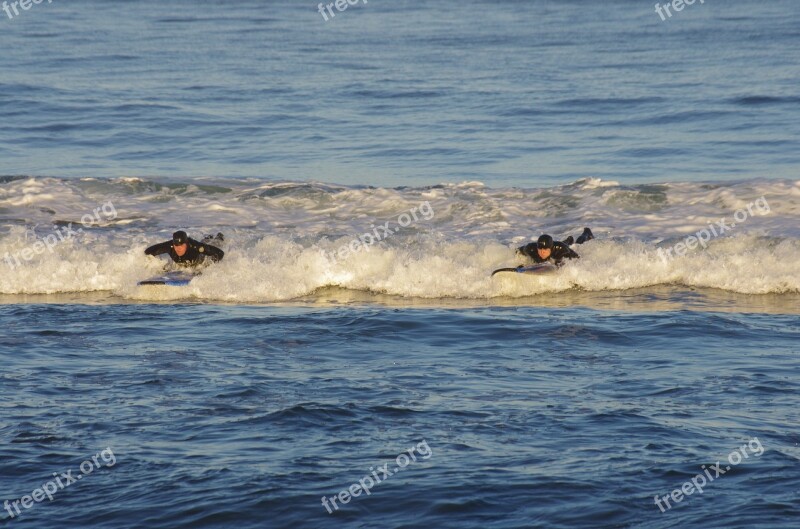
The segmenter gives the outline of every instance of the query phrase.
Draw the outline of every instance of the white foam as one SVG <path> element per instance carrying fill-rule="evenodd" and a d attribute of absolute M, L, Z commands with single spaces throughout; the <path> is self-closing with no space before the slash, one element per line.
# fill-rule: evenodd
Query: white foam
<path fill-rule="evenodd" d="M 107 291 L 135 299 L 175 299 L 183 297 L 238 302 L 260 302 L 294 299 L 328 286 L 405 296 L 432 298 L 478 298 L 515 297 L 574 289 L 595 290 L 626 289 L 668 284 L 715 288 L 751 294 L 800 292 L 800 277 L 796 264 L 800 255 L 800 181 L 752 181 L 724 184 L 685 183 L 631 186 L 591 179 L 545 189 L 490 189 L 477 182 L 405 189 L 339 187 L 323 184 L 269 183 L 245 180 L 174 182 L 152 182 L 137 178 L 68 180 L 39 177 L 0 184 L 0 214 L 8 227 L 0 239 L 0 294 Z M 160 273 L 162 261 L 142 255 L 145 246 L 168 238 L 178 228 L 188 229 L 193 237 L 220 231 L 226 233 L 225 261 L 209 268 L 186 289 L 135 288 L 135 282 Z M 559 238 L 578 235 L 584 225 L 592 226 L 598 239 L 574 248 L 583 256 L 551 276 L 488 275 L 492 269 L 519 264 L 514 248 L 546 231 Z M 85 228 L 83 233 L 12 267 L 4 257 L 17 255 L 54 230 L 53 222 L 79 224 L 82 216 L 111 201 L 117 215 Z M 751 209 L 754 213 L 708 245 L 665 260 L 663 250 L 749 206 L 762 197 L 770 211 Z M 419 218 L 382 242 L 349 255 L 336 257 L 336 250 L 389 221 L 395 227 L 399 215 L 427 201 L 433 209 L 433 219 Z"/>

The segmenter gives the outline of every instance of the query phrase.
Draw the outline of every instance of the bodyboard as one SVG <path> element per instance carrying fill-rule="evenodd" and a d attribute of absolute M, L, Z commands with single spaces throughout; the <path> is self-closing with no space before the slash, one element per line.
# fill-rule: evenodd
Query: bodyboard
<path fill-rule="evenodd" d="M 514 268 L 501 268 L 493 271 L 491 275 L 492 276 L 499 273 L 510 273 L 534 275 L 548 274 L 557 271 L 557 267 L 555 265 L 548 263 L 541 263 L 526 267 L 521 266 Z"/>
<path fill-rule="evenodd" d="M 139 286 L 151 285 L 170 286 L 178 286 L 176 287 L 188 286 L 191 281 L 195 276 L 189 273 L 183 272 L 169 272 L 169 273 L 138 282 Z"/>

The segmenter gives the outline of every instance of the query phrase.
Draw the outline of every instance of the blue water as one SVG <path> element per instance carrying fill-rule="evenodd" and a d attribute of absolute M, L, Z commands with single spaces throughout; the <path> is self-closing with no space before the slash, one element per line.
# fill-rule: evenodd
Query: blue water
<path fill-rule="evenodd" d="M 3 356 L 0 485 L 6 499 L 18 498 L 105 448 L 111 448 L 117 464 L 102 468 L 27 511 L 8 527 L 46 527 L 58 522 L 81 527 L 408 527 L 688 527 L 702 519 L 705 527 L 793 527 L 798 515 L 798 349 L 798 316 L 694 311 L 625 312 L 582 308 L 493 307 L 465 309 L 344 306 L 324 308 L 179 305 L 11 305 L 0 309 L 4 332 L 0 346 L 15 353 Z M 765 449 L 664 514 L 654 505 L 653 495 L 665 495 L 755 436 Z M 330 515 L 321 504 L 389 461 L 424 440 L 431 452 Z"/>
<path fill-rule="evenodd" d="M 115 204 L 115 218 L 14 268 L 0 260 L 0 503 L 0 526 L 15 528 L 368 528 L 795 528 L 800 515 L 800 340 L 797 218 L 800 193 L 800 3 L 790 0 L 707 0 L 662 21 L 649 1 L 369 0 L 324 22 L 313 1 L 52 1 L 7 18 L 0 10 L 0 251 L 16 254 L 100 204 Z M 184 293 L 137 292 L 134 285 L 161 267 L 140 251 L 179 225 L 196 235 L 226 231 L 226 257 Z M 589 222 L 598 235 L 560 275 L 501 285 L 488 277 L 490 269 L 514 264 L 514 247 L 543 231 L 575 235 Z M 767 196 L 772 212 L 750 217 L 735 232 L 666 265 L 656 257 L 656 244 L 669 245 L 758 199 Z M 428 199 L 437 215 L 350 259 L 332 264 L 319 255 Z M 719 462 L 729 470 L 662 511 L 657 503 Z"/>
<path fill-rule="evenodd" d="M 67 176 L 244 176 L 390 186 L 478 180 L 491 185 L 554 184 L 589 176 L 639 182 L 746 179 L 756 177 L 795 178 L 800 155 L 800 3 L 793 0 L 714 0 L 690 6 L 663 22 L 648 1 L 377 0 L 354 6 L 325 23 L 314 1 L 58 1 L 37 5 L 13 19 L 0 17 L 0 174 Z"/>

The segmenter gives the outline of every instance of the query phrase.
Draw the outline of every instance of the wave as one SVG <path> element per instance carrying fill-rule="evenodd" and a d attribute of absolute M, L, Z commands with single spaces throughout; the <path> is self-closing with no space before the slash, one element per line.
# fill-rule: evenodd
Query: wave
<path fill-rule="evenodd" d="M 0 294 L 40 294 L 105 291 L 130 299 L 195 299 L 237 302 L 266 302 L 291 300 L 331 286 L 406 297 L 482 299 L 525 296 L 576 289 L 591 291 L 628 289 L 662 285 L 714 288 L 745 294 L 800 293 L 799 256 L 800 181 L 756 180 L 728 183 L 677 183 L 626 185 L 591 178 L 549 188 L 489 188 L 478 182 L 395 188 L 233 179 L 151 180 L 137 178 L 77 179 L 0 177 L 0 216 L 4 227 L 0 236 Z M 224 232 L 226 259 L 208 268 L 184 290 L 134 286 L 137 281 L 161 273 L 165 262 L 142 255 L 145 246 L 165 239 L 176 229 L 186 229 L 193 237 Z M 523 263 L 513 250 L 546 231 L 558 238 L 578 235 L 584 226 L 591 226 L 597 239 L 575 248 L 581 256 L 550 276 L 489 275 L 492 269 Z"/>

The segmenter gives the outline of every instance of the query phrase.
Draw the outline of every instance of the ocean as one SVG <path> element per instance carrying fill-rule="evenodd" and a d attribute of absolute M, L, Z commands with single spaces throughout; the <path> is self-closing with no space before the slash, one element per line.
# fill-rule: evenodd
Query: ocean
<path fill-rule="evenodd" d="M 790 1 L 714 0 L 654 5 L 648 2 L 430 0 L 327 3 L 54 0 L 0 4 L 0 379 L 0 527 L 167 528 L 658 528 L 689 527 L 789 529 L 800 517 L 800 400 L 800 173 L 800 4 Z M 187 287 L 137 286 L 171 266 L 143 251 L 181 228 L 197 239 L 223 234 L 224 260 L 203 268 Z M 572 248 L 581 256 L 542 276 L 491 271 L 526 263 L 515 251 L 544 233 L 576 239 L 589 226 L 596 238 Z"/>

